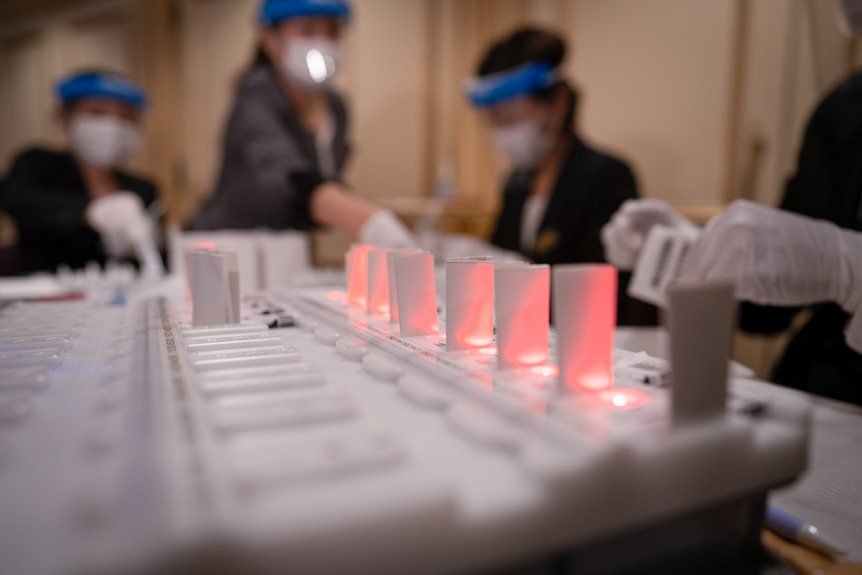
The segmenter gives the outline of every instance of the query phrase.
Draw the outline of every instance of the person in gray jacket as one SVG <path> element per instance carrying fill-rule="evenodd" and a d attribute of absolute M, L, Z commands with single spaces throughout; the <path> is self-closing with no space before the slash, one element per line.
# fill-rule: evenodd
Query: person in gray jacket
<path fill-rule="evenodd" d="M 330 89 L 330 80 L 340 65 L 340 33 L 350 16 L 350 5 L 344 0 L 263 0 L 259 11 L 260 39 L 253 64 L 241 79 L 224 137 L 222 164 L 215 193 L 189 225 L 198 230 L 263 228 L 309 230 L 319 225 L 334 227 L 355 235 L 361 242 L 389 247 L 415 247 L 414 238 L 392 213 L 348 192 L 339 179 L 349 154 L 347 109 L 342 98 Z"/>

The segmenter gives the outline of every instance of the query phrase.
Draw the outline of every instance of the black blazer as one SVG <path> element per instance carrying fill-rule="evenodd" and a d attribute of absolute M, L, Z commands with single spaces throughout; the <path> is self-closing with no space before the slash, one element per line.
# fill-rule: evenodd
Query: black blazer
<path fill-rule="evenodd" d="M 807 126 L 797 162 L 796 172 L 787 183 L 780 208 L 814 218 L 828 220 L 843 228 L 862 231 L 862 72 L 857 72 L 831 92 L 817 107 Z M 837 399 L 862 405 L 862 355 L 848 347 L 842 333 L 849 317 L 836 303 L 825 303 L 813 306 L 811 319 L 797 332 L 774 369 L 771 377 L 775 382 Z M 768 307 L 745 303 L 741 309 L 741 328 L 758 333 L 774 333 L 787 329 L 800 307 Z"/>
<path fill-rule="evenodd" d="M 82 268 L 89 260 L 104 264 L 106 257 L 98 234 L 84 223 L 84 213 L 90 200 L 83 177 L 72 155 L 67 152 L 58 152 L 41 149 L 30 149 L 17 157 L 8 175 L 2 199 L 2 206 L 15 221 L 19 236 L 19 272 L 55 271 L 58 265 L 65 264 L 72 268 Z M 152 183 L 118 170 L 116 174 L 121 189 L 135 193 L 140 196 L 146 206 L 156 200 L 156 188 Z"/>
<path fill-rule="evenodd" d="M 516 171 L 510 177 L 504 189 L 502 206 L 491 239 L 492 243 L 502 248 L 519 253 L 538 263 L 554 264 L 573 263 L 601 263 L 606 261 L 599 232 L 624 201 L 638 197 L 636 181 L 631 170 L 623 161 L 592 149 L 572 133 L 570 147 L 551 195 L 537 234 L 536 249 L 529 253 L 521 249 L 521 222 L 525 203 L 529 195 L 534 173 L 525 171 Z M 630 279 L 630 273 L 620 273 L 617 319 L 619 325 L 656 325 L 657 313 L 655 307 L 633 299 L 625 293 Z"/>
<path fill-rule="evenodd" d="M 314 138 L 300 121 L 298 113 L 279 85 L 276 73 L 270 66 L 257 66 L 244 76 L 238 91 L 228 121 L 222 144 L 222 162 L 214 193 L 189 225 L 193 229 L 205 230 L 222 229 L 312 229 L 315 225 L 309 213 L 309 198 L 311 190 L 294 179 L 294 175 L 321 172 Z M 336 177 L 341 174 L 349 155 L 347 109 L 341 97 L 332 92 L 326 92 L 334 124 L 332 148 Z"/>

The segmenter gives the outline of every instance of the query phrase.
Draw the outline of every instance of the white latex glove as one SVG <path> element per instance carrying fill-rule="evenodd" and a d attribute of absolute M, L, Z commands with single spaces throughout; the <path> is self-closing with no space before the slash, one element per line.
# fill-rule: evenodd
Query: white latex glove
<path fill-rule="evenodd" d="M 697 235 L 699 230 L 697 226 L 679 214 L 665 202 L 653 199 L 626 200 L 601 231 L 601 236 L 607 261 L 623 270 L 633 269 L 651 228 L 656 225 L 662 225 L 686 232 L 691 232 L 693 237 Z"/>
<path fill-rule="evenodd" d="M 426 232 L 420 236 L 419 247 L 424 250 L 430 252 L 434 255 L 437 262 L 443 262 L 448 258 L 453 258 L 477 256 L 493 256 L 496 261 L 522 261 L 526 260 L 521 254 L 503 249 L 488 243 L 472 235 L 460 234 L 442 234 L 434 232 Z"/>
<path fill-rule="evenodd" d="M 359 242 L 380 247 L 398 249 L 412 249 L 418 246 L 417 240 L 398 218 L 389 210 L 379 210 L 370 217 L 363 225 L 359 232 L 358 237 Z"/>
<path fill-rule="evenodd" d="M 135 255 L 141 263 L 143 272 L 149 276 L 161 276 L 164 271 L 155 243 L 153 223 L 146 210 L 140 197 L 132 192 L 120 191 L 92 200 L 87 207 L 85 217 L 89 224 L 100 234 L 106 253 L 109 257 L 118 258 Z"/>
<path fill-rule="evenodd" d="M 693 243 L 683 265 L 682 276 L 700 280 L 727 279 L 736 282 L 736 294 L 738 299 L 769 305 L 804 305 L 829 301 L 837 303 L 846 311 L 854 315 L 845 334 L 849 345 L 862 352 L 862 238 L 862 234 L 842 229 L 829 222 L 812 219 L 741 200 L 735 202 L 722 213 L 710 220 L 700 238 Z"/>

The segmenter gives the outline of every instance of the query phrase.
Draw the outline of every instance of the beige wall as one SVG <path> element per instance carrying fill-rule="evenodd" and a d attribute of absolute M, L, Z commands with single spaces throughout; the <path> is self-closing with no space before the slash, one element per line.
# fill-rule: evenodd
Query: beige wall
<path fill-rule="evenodd" d="M 793 162 L 802 128 L 815 102 L 862 54 L 836 33 L 833 23 L 835 0 L 423 0 L 354 0 L 355 16 L 346 36 L 347 63 L 339 82 L 351 105 L 355 153 L 346 178 L 361 195 L 378 198 L 423 197 L 432 193 L 438 172 L 453 170 L 459 195 L 472 201 L 472 209 L 491 211 L 497 199 L 503 166 L 490 146 L 484 126 L 465 102 L 460 88 L 489 42 L 516 25 L 531 23 L 555 28 L 568 36 L 572 53 L 566 72 L 583 93 L 580 120 L 584 136 L 590 141 L 631 161 L 644 193 L 683 205 L 718 206 L 741 193 L 774 204 Z M 258 0 L 6 0 L 0 7 L 0 163 L 5 168 L 14 152 L 32 142 L 60 143 L 50 85 L 58 75 L 82 65 L 107 66 L 136 75 L 151 91 L 153 103 L 145 122 L 147 146 L 133 163 L 157 176 L 175 217 L 187 217 L 212 189 L 219 161 L 220 139 L 237 76 L 250 58 L 256 35 L 254 16 Z"/>
<path fill-rule="evenodd" d="M 677 203 L 715 203 L 721 200 L 723 191 L 730 84 L 732 73 L 732 46 L 735 2 L 700 0 L 580 0 L 575 3 L 573 30 L 575 57 L 570 67 L 573 78 L 581 88 L 583 105 L 580 118 L 584 133 L 592 142 L 620 153 L 634 163 L 642 192 L 646 195 L 664 198 Z"/>

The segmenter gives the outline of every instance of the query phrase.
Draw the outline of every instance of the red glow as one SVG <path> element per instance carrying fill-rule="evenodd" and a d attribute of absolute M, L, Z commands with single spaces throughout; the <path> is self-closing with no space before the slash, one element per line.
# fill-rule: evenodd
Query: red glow
<path fill-rule="evenodd" d="M 370 249 L 368 253 L 368 311 L 378 315 L 388 316 L 390 307 L 389 302 L 389 285 L 387 255 L 387 250 L 383 249 Z"/>
<path fill-rule="evenodd" d="M 415 337 L 436 334 L 438 330 L 438 323 L 433 254 L 428 253 L 416 253 L 396 257 L 393 262 L 395 273 L 397 277 L 396 286 L 398 304 L 400 333 L 405 337 Z"/>
<path fill-rule="evenodd" d="M 325 296 L 328 300 L 333 301 L 341 302 L 345 301 L 346 293 L 343 291 L 329 291 Z"/>
<path fill-rule="evenodd" d="M 348 304 L 363 310 L 367 310 L 368 292 L 368 253 L 372 246 L 359 245 L 353 247 L 349 253 L 348 258 Z"/>
<path fill-rule="evenodd" d="M 447 351 L 457 351 L 481 348 L 493 343 L 494 268 L 491 261 L 486 259 L 463 259 L 446 261 L 446 299 L 447 313 L 446 317 Z"/>
<path fill-rule="evenodd" d="M 566 265 L 555 268 L 554 300 L 555 320 L 557 326 L 560 358 L 560 371 L 563 383 L 570 389 L 583 392 L 592 392 L 610 389 L 613 384 L 612 361 L 617 292 L 617 270 L 611 265 Z"/>
<path fill-rule="evenodd" d="M 553 378 L 558 376 L 559 372 L 557 366 L 551 365 L 547 365 L 543 366 L 537 366 L 530 369 L 531 373 L 544 377 Z"/>
<path fill-rule="evenodd" d="M 478 351 L 483 354 L 496 356 L 498 352 L 496 347 L 487 347 L 485 348 L 479 349 Z"/>
<path fill-rule="evenodd" d="M 600 392 L 598 396 L 601 401 L 614 408 L 626 410 L 643 406 L 647 403 L 648 397 L 643 393 L 633 389 L 621 388 L 609 389 Z"/>
<path fill-rule="evenodd" d="M 514 369 L 533 366 L 547 362 L 548 356 L 548 344 L 550 284 L 550 268 L 546 265 L 521 265 L 499 265 L 495 271 L 495 307 L 497 322 L 498 365 L 500 369 Z"/>

